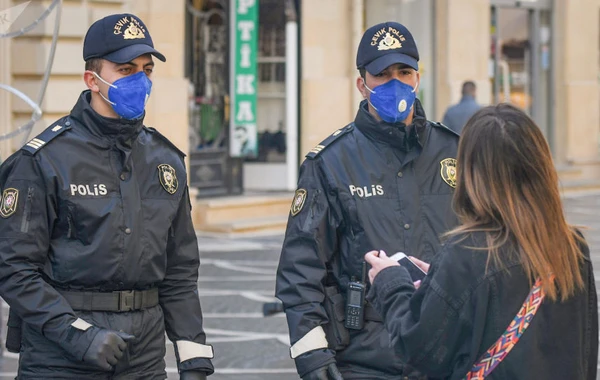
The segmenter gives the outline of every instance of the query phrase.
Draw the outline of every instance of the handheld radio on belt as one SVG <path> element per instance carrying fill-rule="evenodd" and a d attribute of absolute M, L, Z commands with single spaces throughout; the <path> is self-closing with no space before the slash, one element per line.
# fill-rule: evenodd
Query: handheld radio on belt
<path fill-rule="evenodd" d="M 354 276 L 348 284 L 345 319 L 345 328 L 359 330 L 363 328 L 364 324 L 365 304 L 366 282 L 367 269 L 366 262 L 363 261 L 362 272 L 362 278 L 358 282 Z"/>

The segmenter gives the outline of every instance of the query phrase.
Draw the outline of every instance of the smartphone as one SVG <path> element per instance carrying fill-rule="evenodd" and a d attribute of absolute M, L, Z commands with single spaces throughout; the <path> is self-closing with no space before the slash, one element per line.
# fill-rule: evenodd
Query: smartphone
<path fill-rule="evenodd" d="M 398 252 L 391 256 L 391 258 L 397 261 L 404 267 L 407 269 L 414 283 L 415 282 L 421 280 L 425 277 L 427 273 L 425 272 L 418 266 L 407 256 L 402 252 Z"/>

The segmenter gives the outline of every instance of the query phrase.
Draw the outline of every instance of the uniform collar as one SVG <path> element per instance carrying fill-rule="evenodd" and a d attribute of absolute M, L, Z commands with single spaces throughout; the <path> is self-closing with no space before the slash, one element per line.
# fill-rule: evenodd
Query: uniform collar
<path fill-rule="evenodd" d="M 103 138 L 107 138 L 111 140 L 117 139 L 123 142 L 130 142 L 135 139 L 143 128 L 143 122 L 145 114 L 140 118 L 131 120 L 119 118 L 111 118 L 105 117 L 97 113 L 90 105 L 91 97 L 91 91 L 87 90 L 81 93 L 78 101 L 71 112 L 71 116 L 82 124 L 88 130 L 94 135 Z"/>
<path fill-rule="evenodd" d="M 390 123 L 383 121 L 377 121 L 369 111 L 367 101 L 363 100 L 360 105 L 355 120 L 356 127 L 365 135 L 369 138 L 402 150 L 406 152 L 410 151 L 418 145 L 423 146 L 426 135 L 427 120 L 423 108 L 418 99 L 416 99 L 414 104 L 415 110 L 412 123 L 408 126 L 401 122 L 395 123 Z"/>

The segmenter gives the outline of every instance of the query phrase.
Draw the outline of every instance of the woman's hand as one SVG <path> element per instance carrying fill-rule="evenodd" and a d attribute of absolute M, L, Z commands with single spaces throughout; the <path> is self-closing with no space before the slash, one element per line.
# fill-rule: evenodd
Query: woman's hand
<path fill-rule="evenodd" d="M 430 266 L 430 264 L 422 261 L 413 256 L 409 256 L 409 259 L 421 269 L 426 273 L 428 273 Z"/>
<path fill-rule="evenodd" d="M 388 257 L 385 252 L 381 250 L 382 251 L 371 251 L 365 254 L 365 261 L 372 266 L 368 273 L 370 282 L 373 284 L 374 279 L 380 271 L 388 267 L 393 266 L 401 266 L 398 262 Z"/>

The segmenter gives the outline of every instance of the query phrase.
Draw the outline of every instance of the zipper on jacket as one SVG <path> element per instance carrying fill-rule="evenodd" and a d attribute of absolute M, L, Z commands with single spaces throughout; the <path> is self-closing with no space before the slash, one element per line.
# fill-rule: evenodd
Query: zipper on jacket
<path fill-rule="evenodd" d="M 21 227 L 21 232 L 26 233 L 28 232 L 31 213 L 32 201 L 33 196 L 34 192 L 34 188 L 33 187 L 29 187 L 26 202 L 25 204 L 23 217 Z"/>

